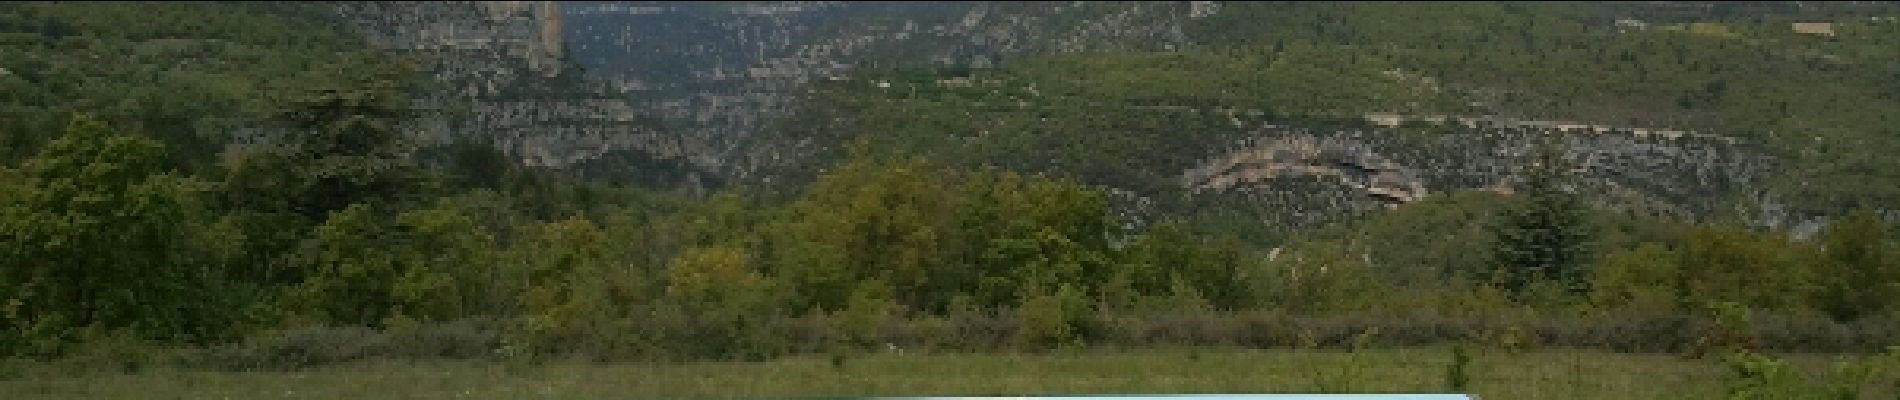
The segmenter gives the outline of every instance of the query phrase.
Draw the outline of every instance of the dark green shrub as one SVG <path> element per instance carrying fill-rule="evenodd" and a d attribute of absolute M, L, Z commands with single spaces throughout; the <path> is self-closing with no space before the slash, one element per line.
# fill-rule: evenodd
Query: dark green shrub
<path fill-rule="evenodd" d="M 464 319 L 445 323 L 423 324 L 405 332 L 388 332 L 388 355 L 409 358 L 435 358 L 468 359 L 481 358 L 493 354 L 500 345 L 502 325 L 496 321 L 485 319 Z"/>
<path fill-rule="evenodd" d="M 1314 369 L 1314 380 L 1319 392 L 1324 393 L 1344 393 L 1356 391 L 1355 386 L 1365 380 L 1365 372 L 1369 367 L 1361 351 L 1370 348 L 1375 337 L 1380 333 L 1377 327 L 1366 329 L 1357 334 L 1353 335 L 1346 350 L 1348 352 L 1346 360 L 1337 365 L 1330 365 Z"/>
<path fill-rule="evenodd" d="M 772 321 L 767 328 L 784 343 L 787 351 L 792 353 L 813 354 L 824 353 L 839 345 L 842 340 L 833 328 L 833 324 L 822 311 L 815 311 L 804 316 L 780 318 Z"/>
<path fill-rule="evenodd" d="M 955 333 L 957 345 L 951 346 L 959 350 L 968 351 L 991 351 L 1007 349 L 1018 330 L 1019 320 L 1014 310 L 1000 309 L 977 309 L 954 312 L 950 319 L 951 328 Z"/>
<path fill-rule="evenodd" d="M 1021 320 L 1014 343 L 1019 350 L 1036 351 L 1051 349 L 1077 342 L 1080 338 L 1072 322 L 1075 317 L 1066 312 L 1063 298 L 1053 295 L 1042 295 L 1025 300 L 1018 312 Z"/>
<path fill-rule="evenodd" d="M 241 342 L 200 350 L 185 365 L 231 371 L 285 371 L 378 358 L 427 359 L 472 359 L 490 357 L 502 349 L 501 325 L 496 321 L 483 319 L 469 319 L 440 323 L 421 324 L 388 331 L 379 331 L 364 327 L 312 327 L 264 332 Z"/>
<path fill-rule="evenodd" d="M 841 370 L 845 367 L 849 357 L 849 350 L 842 346 L 832 347 L 829 357 L 830 365 L 837 370 Z"/>
<path fill-rule="evenodd" d="M 4 382 L 23 378 L 27 376 L 28 370 L 24 360 L 7 358 L 0 358 L 0 382 Z"/>
<path fill-rule="evenodd" d="M 386 345 L 386 338 L 371 329 L 364 327 L 310 327 L 262 333 L 244 342 L 209 349 L 198 363 L 203 366 L 232 371 L 285 371 L 358 360 L 382 353 Z"/>
<path fill-rule="evenodd" d="M 1809 383 L 1784 360 L 1750 351 L 1739 351 L 1730 354 L 1725 361 L 1732 371 L 1727 384 L 1727 398 L 1734 400 L 1757 399 L 1793 399 L 1822 397 L 1823 391 L 1810 387 Z"/>
<path fill-rule="evenodd" d="M 1471 358 L 1462 344 L 1452 347 L 1452 362 L 1447 371 L 1447 386 L 1453 392 L 1463 393 L 1468 389 L 1469 379 L 1469 367 Z"/>
<path fill-rule="evenodd" d="M 89 372 L 137 373 L 165 361 L 158 343 L 140 339 L 124 331 L 107 334 L 88 334 L 79 342 L 72 345 L 72 351 L 53 363 L 58 369 Z"/>

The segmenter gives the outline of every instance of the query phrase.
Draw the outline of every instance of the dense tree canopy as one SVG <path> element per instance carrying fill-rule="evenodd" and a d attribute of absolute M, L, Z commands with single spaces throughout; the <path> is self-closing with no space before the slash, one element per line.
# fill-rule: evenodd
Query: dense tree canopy
<path fill-rule="evenodd" d="M 820 154 L 780 186 L 743 186 L 705 196 L 581 180 L 560 171 L 521 167 L 479 137 L 431 150 L 417 145 L 414 73 L 391 55 L 372 51 L 316 8 L 230 3 L 93 7 L 53 3 L 0 4 L 0 353 L 56 356 L 85 341 L 118 335 L 167 344 L 221 344 L 283 328 L 346 326 L 394 331 L 466 321 L 493 321 L 497 354 L 587 353 L 598 358 L 761 358 L 815 346 L 868 346 L 901 338 L 1036 350 L 1117 338 L 1146 343 L 1248 335 L 1253 344 L 1293 342 L 1269 335 L 1296 317 L 1382 316 L 1381 322 L 1452 319 L 1417 331 L 1495 337 L 1488 329 L 1545 316 L 1613 331 L 1663 315 L 1698 319 L 1719 304 L 1875 327 L 1900 313 L 1900 252 L 1891 221 L 1897 185 L 1892 162 L 1894 25 L 1842 21 L 1838 39 L 1812 40 L 1783 32 L 1785 18 L 1685 20 L 1631 5 L 1314 3 L 1227 6 L 1187 31 L 1200 45 L 1183 51 L 1075 53 L 1014 58 L 1001 68 L 893 68 L 818 87 L 808 110 L 783 123 L 783 139 L 819 142 Z M 1275 223 L 1241 194 L 1189 194 L 1180 175 L 1265 123 L 1326 132 L 1361 129 L 1364 111 L 1506 114 L 1720 129 L 1786 167 L 1768 186 L 1713 193 L 1724 206 L 1764 191 L 1786 196 L 1799 213 L 1836 216 L 1813 236 L 1723 212 L 1663 218 L 1612 209 L 1566 179 L 1574 170 L 1548 151 L 1527 162 L 1501 161 L 1520 184 L 1506 194 L 1462 186 L 1311 226 Z M 1617 32 L 1609 17 L 1630 11 L 1678 28 Z M 1443 132 L 1412 126 L 1362 135 L 1392 135 L 1399 148 Z M 1206 315 L 1268 315 L 1278 319 L 1166 325 Z M 1269 183 L 1296 192 L 1333 183 L 1286 180 Z M 1146 200 L 1163 210 L 1123 223 Z M 1689 342 L 1673 331 L 1655 334 L 1670 347 Z M 1308 331 L 1356 324 L 1334 321 L 1298 327 Z M 1303 332 L 1298 340 L 1343 342 Z"/>

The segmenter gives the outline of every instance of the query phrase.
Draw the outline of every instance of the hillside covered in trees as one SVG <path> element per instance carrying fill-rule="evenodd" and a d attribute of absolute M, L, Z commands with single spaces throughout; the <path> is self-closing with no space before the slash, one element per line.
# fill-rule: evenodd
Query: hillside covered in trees
<path fill-rule="evenodd" d="M 1166 47 L 1114 46 L 1102 52 L 1030 45 L 989 65 L 904 59 L 902 51 L 811 83 L 784 112 L 732 144 L 734 165 L 713 189 L 681 186 L 684 161 L 602 161 L 577 167 L 530 165 L 491 138 L 440 132 L 477 108 L 575 96 L 606 102 L 576 62 L 519 98 L 489 92 L 471 106 L 442 100 L 482 81 L 430 82 L 423 53 L 376 50 L 333 3 L 0 3 L 0 357 L 57 360 L 121 348 L 187 348 L 184 365 L 245 371 L 289 369 L 374 357 L 641 360 L 744 360 L 898 347 L 946 352 L 1198 345 L 1277 347 L 1476 343 L 1692 354 L 1735 349 L 1873 353 L 1900 342 L 1900 120 L 1900 9 L 1888 3 L 1227 3 L 1191 6 Z M 1079 32 L 1110 13 L 1091 8 L 1087 18 L 1049 18 L 1048 32 Z M 656 115 L 626 129 L 663 137 L 675 126 Z M 505 126 L 509 138 L 553 141 L 529 124 Z M 1829 21 L 1827 34 L 1795 32 L 1793 22 Z"/>

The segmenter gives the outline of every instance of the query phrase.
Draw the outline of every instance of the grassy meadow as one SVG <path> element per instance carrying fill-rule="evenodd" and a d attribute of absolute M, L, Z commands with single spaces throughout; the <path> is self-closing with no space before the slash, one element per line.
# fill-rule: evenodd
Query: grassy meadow
<path fill-rule="evenodd" d="M 154 367 L 131 373 L 50 365 L 22 369 L 18 364 L 0 385 L 0 398 L 207 399 L 349 398 L 354 399 L 502 399 L 535 398 L 586 399 L 688 397 L 778 397 L 1193 393 L 1446 392 L 1451 350 L 1442 346 L 1354 351 L 1252 350 L 1248 349 L 1098 350 L 1033 354 L 899 354 L 891 352 L 845 356 L 840 364 L 834 356 L 810 355 L 759 362 L 615 363 L 562 360 L 533 364 L 480 361 L 445 361 L 374 360 L 287 372 L 217 372 Z M 1666 354 L 1632 354 L 1548 349 L 1512 354 L 1494 350 L 1471 352 L 1469 390 L 1485 399 L 1723 399 L 1728 367 L 1714 359 L 1693 360 Z M 1794 355 L 1786 357 L 1802 374 L 1822 373 L 1834 355 Z M 1893 396 L 1891 389 L 1876 389 L 1863 395 L 1885 396 Z"/>

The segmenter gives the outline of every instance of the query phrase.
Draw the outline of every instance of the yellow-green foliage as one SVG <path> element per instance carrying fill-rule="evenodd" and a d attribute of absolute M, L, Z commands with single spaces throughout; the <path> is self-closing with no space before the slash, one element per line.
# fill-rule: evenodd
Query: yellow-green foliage
<path fill-rule="evenodd" d="M 667 265 L 667 297 L 703 315 L 736 317 L 738 313 L 753 311 L 766 307 L 772 307 L 769 284 L 764 276 L 753 270 L 743 249 L 731 247 L 688 248 Z"/>
<path fill-rule="evenodd" d="M 1019 325 L 1015 338 L 1017 348 L 1031 351 L 1062 347 L 1073 347 L 1082 345 L 1084 338 L 1081 331 L 1090 310 L 1087 302 L 1078 291 L 1069 285 L 1063 285 L 1054 292 L 1029 296 L 1022 304 L 1018 313 Z"/>
<path fill-rule="evenodd" d="M 388 221 L 369 205 L 357 204 L 336 213 L 316 229 L 314 242 L 301 253 L 303 261 L 312 271 L 289 295 L 294 310 L 319 323 L 380 324 L 388 317 L 401 316 L 439 322 L 469 315 L 493 267 L 490 236 L 467 217 L 453 210 L 427 209 L 405 212 Z"/>
<path fill-rule="evenodd" d="M 1816 306 L 1838 319 L 1855 319 L 1863 316 L 1888 314 L 1897 311 L 1896 304 L 1900 304 L 1900 244 L 1891 239 L 1889 227 L 1870 211 L 1860 210 L 1839 220 L 1820 235 L 1818 253 L 1805 263 L 1812 266 L 1816 289 Z"/>
<path fill-rule="evenodd" d="M 79 339 L 81 330 L 128 331 L 136 338 L 173 342 L 199 342 L 225 336 L 234 313 L 224 293 L 226 266 L 200 252 L 206 241 L 197 228 L 206 225 L 197 193 L 199 183 L 176 175 L 164 163 L 165 146 L 149 138 L 120 132 L 89 116 L 74 116 L 64 133 L 50 142 L 16 171 L 0 174 L 0 351 L 0 356 L 20 351 L 39 354 L 57 353 L 69 341 Z"/>
<path fill-rule="evenodd" d="M 691 356 L 736 357 L 755 360 L 773 356 L 782 351 L 775 339 L 763 328 L 782 306 L 782 297 L 772 283 L 756 270 L 742 248 L 723 246 L 686 249 L 667 264 L 666 275 L 667 279 L 665 310 L 683 313 L 677 322 L 682 330 L 670 332 L 662 338 Z"/>
<path fill-rule="evenodd" d="M 1605 255 L 1599 262 L 1595 271 L 1592 296 L 1594 304 L 1608 308 L 1622 308 L 1647 311 L 1671 311 L 1677 308 L 1677 271 L 1673 253 L 1661 244 L 1648 243 L 1635 248 L 1620 250 Z"/>
<path fill-rule="evenodd" d="M 403 233 L 411 250 L 409 265 L 391 288 L 395 303 L 413 307 L 400 313 L 428 320 L 445 320 L 469 315 L 475 312 L 482 286 L 492 281 L 496 263 L 491 249 L 493 238 L 466 215 L 451 209 L 424 209 L 402 213 L 396 217 L 396 225 Z"/>
<path fill-rule="evenodd" d="M 1682 288 L 1684 298 L 1699 304 L 1718 302 L 1736 302 L 1750 307 L 1776 309 L 1786 309 L 1804 306 L 1809 290 L 1809 277 L 1794 258 L 1801 255 L 1795 243 L 1790 243 L 1786 236 L 1775 232 L 1755 233 L 1736 227 L 1707 227 L 1690 233 L 1683 248 L 1677 253 L 1678 275 L 1676 285 Z"/>
<path fill-rule="evenodd" d="M 1726 383 L 1726 398 L 1730 400 L 1779 399 L 1858 399 L 1875 397 L 1882 391 L 1900 390 L 1900 385 L 1880 387 L 1900 383 L 1900 346 L 1889 347 L 1886 353 L 1837 358 L 1826 370 L 1816 374 L 1804 374 L 1794 368 L 1787 359 L 1751 351 L 1737 351 L 1729 353 L 1725 361 L 1730 370 Z"/>
<path fill-rule="evenodd" d="M 605 353 L 615 350 L 619 336 L 625 335 L 628 311 L 634 299 L 622 288 L 632 281 L 606 254 L 610 242 L 602 230 L 587 220 L 572 218 L 562 221 L 543 223 L 534 228 L 509 257 L 510 263 L 525 268 L 525 275 L 512 278 L 525 278 L 526 286 L 519 295 L 521 308 L 517 337 L 543 351 L 583 349 Z"/>
<path fill-rule="evenodd" d="M 1375 276 L 1363 257 L 1335 244 L 1323 243 L 1288 249 L 1273 262 L 1277 274 L 1272 277 L 1280 282 L 1274 287 L 1261 289 L 1275 296 L 1269 304 L 1300 312 L 1326 313 L 1340 311 L 1368 309 L 1382 301 L 1382 294 L 1386 292 L 1381 279 Z"/>
<path fill-rule="evenodd" d="M 871 346 L 879 344 L 882 327 L 895 312 L 889 286 L 878 280 L 867 280 L 859 283 L 846 305 L 832 320 L 836 324 L 833 329 L 848 343 L 860 346 Z"/>
<path fill-rule="evenodd" d="M 940 312 L 957 296 L 966 296 L 981 307 L 1012 306 L 1027 293 L 1054 290 L 1065 283 L 1092 294 L 1111 274 L 1112 255 L 1107 243 L 1106 202 L 1101 191 L 1066 181 L 993 170 L 958 172 L 915 159 L 885 164 L 862 158 L 853 160 L 824 175 L 788 207 L 786 217 L 764 227 L 773 256 L 765 269 L 773 280 L 787 284 L 797 300 L 793 309 L 844 310 L 853 293 L 868 290 L 861 285 L 876 285 L 896 305 L 919 311 Z"/>

